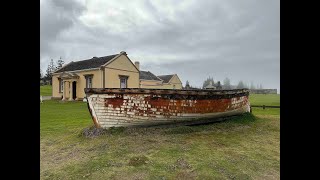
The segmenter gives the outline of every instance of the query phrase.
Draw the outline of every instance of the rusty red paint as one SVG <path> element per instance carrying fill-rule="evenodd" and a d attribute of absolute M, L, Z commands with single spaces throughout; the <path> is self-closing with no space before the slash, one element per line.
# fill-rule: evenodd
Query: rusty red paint
<path fill-rule="evenodd" d="M 118 97 L 114 98 L 105 98 L 105 105 L 107 108 L 108 104 L 112 104 L 114 108 L 120 108 L 121 105 L 123 105 L 123 98 L 121 97 Z"/>
<path fill-rule="evenodd" d="M 220 115 L 227 116 L 247 112 L 248 102 L 248 90 L 220 91 L 182 91 L 160 90 L 116 89 L 92 89 L 86 94 L 89 98 L 91 93 L 97 93 L 88 101 L 96 108 L 92 109 L 96 117 L 92 118 L 97 127 L 101 120 L 101 126 L 106 127 L 131 124 L 156 123 L 165 120 L 178 121 L 185 120 L 185 118 L 178 118 L 175 116 L 184 116 L 189 119 L 201 117 L 216 117 Z M 95 118 L 99 117 L 99 123 Z"/>
<path fill-rule="evenodd" d="M 113 98 L 106 98 L 105 101 L 106 105 L 112 104 L 114 108 L 119 107 L 123 105 L 133 104 L 131 109 L 128 111 L 136 111 L 135 115 L 139 116 L 143 116 L 143 114 L 147 114 L 149 116 L 155 116 L 155 112 L 161 112 L 157 115 L 162 115 L 166 117 L 175 116 L 179 113 L 204 113 L 223 112 L 227 110 L 232 110 L 231 99 L 221 99 L 209 100 L 211 99 L 205 100 L 194 100 L 196 101 L 188 100 L 175 100 L 159 98 L 159 97 L 155 98 L 150 96 L 144 98 L 145 104 L 151 105 L 151 107 L 142 108 L 145 110 L 140 109 L 139 103 L 135 104 L 128 100 L 127 103 L 123 103 L 123 98 L 119 97 Z M 247 104 L 247 98 L 241 103 L 243 104 Z M 137 95 L 131 95 L 131 97 L 137 97 Z M 241 98 L 236 98 L 238 101 Z M 150 110 L 155 108 L 157 110 Z"/>

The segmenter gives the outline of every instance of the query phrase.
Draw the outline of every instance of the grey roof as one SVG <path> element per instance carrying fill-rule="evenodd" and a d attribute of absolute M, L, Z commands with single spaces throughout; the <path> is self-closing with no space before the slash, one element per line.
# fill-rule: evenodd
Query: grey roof
<path fill-rule="evenodd" d="M 159 78 L 163 80 L 164 83 L 168 83 L 170 80 L 174 75 L 174 74 L 170 75 L 162 75 L 158 76 Z"/>
<path fill-rule="evenodd" d="M 106 63 L 112 59 L 119 54 L 114 54 L 116 55 L 112 55 L 101 57 L 94 57 L 90 59 L 83 60 L 74 62 L 72 62 L 69 64 L 68 64 L 62 68 L 55 72 L 57 73 L 67 71 L 72 71 L 86 69 L 97 68 Z"/>
<path fill-rule="evenodd" d="M 149 80 L 154 80 L 161 81 L 161 79 L 160 79 L 152 73 L 149 71 L 140 71 L 140 78 L 139 76 L 140 79 Z"/>

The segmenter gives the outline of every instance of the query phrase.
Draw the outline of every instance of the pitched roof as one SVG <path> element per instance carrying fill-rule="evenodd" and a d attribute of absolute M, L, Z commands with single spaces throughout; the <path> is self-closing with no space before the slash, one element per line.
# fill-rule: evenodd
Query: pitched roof
<path fill-rule="evenodd" d="M 164 83 L 168 83 L 170 80 L 174 75 L 174 74 L 170 75 L 161 75 L 157 77 L 161 79 L 162 79 Z"/>
<path fill-rule="evenodd" d="M 56 73 L 67 71 L 71 71 L 80 70 L 86 69 L 97 68 L 106 63 L 112 59 L 119 54 L 114 54 L 116 55 L 112 55 L 101 57 L 94 57 L 90 59 L 83 60 L 74 62 L 72 62 L 68 64 L 62 68 L 55 72 Z"/>
<path fill-rule="evenodd" d="M 140 76 L 139 77 L 140 79 L 149 80 L 154 80 L 161 81 L 161 79 L 160 79 L 152 73 L 149 71 L 140 71 Z"/>

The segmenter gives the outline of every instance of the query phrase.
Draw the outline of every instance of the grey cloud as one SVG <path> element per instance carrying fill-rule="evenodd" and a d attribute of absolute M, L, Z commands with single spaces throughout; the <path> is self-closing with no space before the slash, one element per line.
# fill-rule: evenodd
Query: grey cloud
<path fill-rule="evenodd" d="M 59 36 L 61 32 L 70 28 L 74 25 L 78 15 L 84 10 L 84 7 L 76 1 L 72 0 L 68 1 L 58 0 L 49 0 L 42 3 L 40 9 L 40 54 L 42 65 L 47 65 L 49 60 L 50 60 L 50 56 L 61 56 L 56 53 L 59 53 L 53 45 Z"/>
<path fill-rule="evenodd" d="M 205 78 L 210 75 L 221 81 L 227 76 L 236 84 L 240 79 L 249 82 L 253 80 L 256 84 L 260 83 L 269 88 L 280 88 L 280 5 L 278 0 L 262 1 L 246 0 L 242 1 L 232 0 L 189 1 L 181 1 L 177 4 L 171 4 L 172 11 L 164 8 L 163 1 L 147 1 L 131 2 L 130 6 L 125 3 L 114 1 L 116 5 L 112 6 L 112 3 L 102 7 L 94 6 L 98 16 L 92 20 L 101 20 L 106 26 L 99 26 L 95 24 L 87 25 L 81 16 L 92 13 L 88 7 L 76 1 L 60 1 L 44 1 L 41 7 L 41 52 L 40 56 L 43 69 L 50 58 L 56 58 L 62 55 L 67 63 L 73 60 L 117 53 L 123 50 L 127 52 L 132 60 L 139 60 L 143 69 L 152 71 L 156 74 L 177 73 L 183 81 L 189 80 L 192 85 L 200 86 Z M 109 8 L 114 8 L 120 12 L 112 17 L 106 16 L 105 10 Z M 147 14 L 146 19 L 141 17 L 141 13 Z"/>

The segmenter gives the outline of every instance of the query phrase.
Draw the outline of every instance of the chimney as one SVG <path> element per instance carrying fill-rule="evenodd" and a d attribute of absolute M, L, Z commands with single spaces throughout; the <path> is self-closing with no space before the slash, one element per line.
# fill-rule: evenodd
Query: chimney
<path fill-rule="evenodd" d="M 134 63 L 137 69 L 140 71 L 139 67 L 140 65 L 139 61 L 135 61 L 135 63 Z"/>

